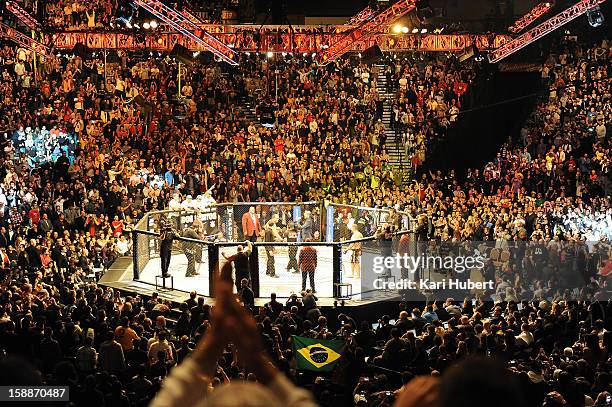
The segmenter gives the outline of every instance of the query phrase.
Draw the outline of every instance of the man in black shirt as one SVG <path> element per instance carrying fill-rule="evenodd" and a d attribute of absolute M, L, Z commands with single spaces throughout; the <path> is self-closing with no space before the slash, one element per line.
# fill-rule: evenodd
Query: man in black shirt
<path fill-rule="evenodd" d="M 234 255 L 228 257 L 223 251 L 222 256 L 228 261 L 234 263 L 235 271 L 235 282 L 237 291 L 240 292 L 241 288 L 241 281 L 245 279 L 250 282 L 251 281 L 249 257 L 252 251 L 252 244 L 250 241 L 246 241 L 247 247 L 245 251 L 242 245 L 237 246 L 237 253 Z"/>
<path fill-rule="evenodd" d="M 173 242 L 176 237 L 181 237 L 172 227 L 169 223 L 164 220 L 160 224 L 160 250 L 161 266 L 162 276 L 167 277 L 169 276 L 169 268 L 172 248 Z"/>

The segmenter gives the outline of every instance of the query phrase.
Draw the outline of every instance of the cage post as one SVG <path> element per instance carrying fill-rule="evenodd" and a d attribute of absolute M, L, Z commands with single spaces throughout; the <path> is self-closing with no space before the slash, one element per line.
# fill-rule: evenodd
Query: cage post
<path fill-rule="evenodd" d="M 251 281 L 252 289 L 256 298 L 260 297 L 259 274 L 259 261 L 258 246 L 255 244 L 253 244 L 252 251 L 249 257 L 249 264 L 251 277 Z"/>
<path fill-rule="evenodd" d="M 138 259 L 139 249 L 138 234 L 137 230 L 133 229 L 131 233 L 132 235 L 132 240 L 133 244 L 132 248 L 133 268 L 133 279 L 136 280 L 139 278 L 139 263 Z"/>
<path fill-rule="evenodd" d="M 332 281 L 333 285 L 333 294 L 334 298 L 338 298 L 340 294 L 338 284 L 342 283 L 341 282 L 341 272 L 342 250 L 342 246 L 339 242 L 333 245 L 332 261 L 333 273 Z"/>
<path fill-rule="evenodd" d="M 215 244 L 207 244 L 208 256 L 209 280 L 209 295 L 214 297 L 214 286 L 216 275 L 216 271 L 218 267 L 219 261 L 219 247 Z"/>

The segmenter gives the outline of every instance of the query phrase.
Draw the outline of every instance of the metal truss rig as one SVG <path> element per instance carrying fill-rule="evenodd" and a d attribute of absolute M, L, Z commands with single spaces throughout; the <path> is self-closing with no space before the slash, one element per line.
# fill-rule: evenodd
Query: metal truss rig
<path fill-rule="evenodd" d="M 6 9 L 14 15 L 25 25 L 29 28 L 33 30 L 37 30 L 41 28 L 41 26 L 39 22 L 27 12 L 14 1 L 10 0 L 6 2 Z"/>
<path fill-rule="evenodd" d="M 361 24 L 345 34 L 337 41 L 331 44 L 329 48 L 323 51 L 319 56 L 318 61 L 319 65 L 324 66 L 338 58 L 351 49 L 353 45 L 365 39 L 369 36 L 377 34 L 384 26 L 388 25 L 412 10 L 416 7 L 416 0 L 400 0 L 381 12 L 362 22 Z"/>
<path fill-rule="evenodd" d="M 364 22 L 371 18 L 375 15 L 375 11 L 368 6 L 350 19 L 350 20 L 343 24 L 335 27 L 336 33 L 341 33 L 346 32 L 360 25 Z"/>
<path fill-rule="evenodd" d="M 39 54 L 44 55 L 48 55 L 50 52 L 49 48 L 45 45 L 35 40 L 15 29 L 9 26 L 4 23 L 0 22 L 0 36 L 7 38 L 13 41 L 18 44 L 18 45 L 31 50 Z"/>
<path fill-rule="evenodd" d="M 375 12 L 368 6 L 350 19 L 347 23 L 343 24 L 346 26 L 351 26 L 360 24 L 375 15 Z"/>
<path fill-rule="evenodd" d="M 516 21 L 513 25 L 508 28 L 509 31 L 516 34 L 520 32 L 527 27 L 533 22 L 546 13 L 554 6 L 554 0 L 543 2 L 537 5 L 526 14 Z"/>
<path fill-rule="evenodd" d="M 500 61 L 562 26 L 571 21 L 604 2 L 606 0 L 582 0 L 569 8 L 510 41 L 490 53 L 488 57 L 490 63 L 495 63 Z"/>
<path fill-rule="evenodd" d="M 135 0 L 135 4 L 145 9 L 166 23 L 171 27 L 186 37 L 189 38 L 229 64 L 232 65 L 239 65 L 235 59 L 236 52 L 218 40 L 181 13 L 169 7 L 157 0 Z"/>

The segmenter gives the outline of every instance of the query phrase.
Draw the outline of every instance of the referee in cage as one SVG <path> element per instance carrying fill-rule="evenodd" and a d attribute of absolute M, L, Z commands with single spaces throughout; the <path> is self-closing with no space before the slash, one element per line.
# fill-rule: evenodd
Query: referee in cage
<path fill-rule="evenodd" d="M 314 294 L 316 292 L 314 278 L 317 265 L 317 251 L 315 247 L 311 246 L 304 246 L 300 252 L 298 260 L 298 268 L 302 274 L 302 291 L 306 291 L 306 285 L 307 275 L 310 282 L 310 286 Z M 311 242 L 311 239 L 307 240 Z"/>

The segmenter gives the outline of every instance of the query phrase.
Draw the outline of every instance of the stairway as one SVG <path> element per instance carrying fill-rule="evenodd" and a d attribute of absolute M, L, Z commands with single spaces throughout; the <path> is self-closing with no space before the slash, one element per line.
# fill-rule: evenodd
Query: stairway
<path fill-rule="evenodd" d="M 242 98 L 241 97 L 239 110 L 243 113 L 246 118 L 248 123 L 254 123 L 256 127 L 260 125 L 258 115 L 257 117 L 256 107 L 251 99 L 246 97 Z"/>
<path fill-rule="evenodd" d="M 379 68 L 377 78 L 377 86 L 378 94 L 384 100 L 382 120 L 385 126 L 386 140 L 385 144 L 389 158 L 390 164 L 395 172 L 400 172 L 402 176 L 402 186 L 411 180 L 411 162 L 407 160 L 404 154 L 404 150 L 400 140 L 396 140 L 396 135 L 391 126 L 392 108 L 392 103 L 395 96 L 395 92 L 390 92 L 388 88 L 387 77 L 385 73 L 386 64 L 375 64 Z"/>

